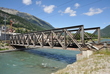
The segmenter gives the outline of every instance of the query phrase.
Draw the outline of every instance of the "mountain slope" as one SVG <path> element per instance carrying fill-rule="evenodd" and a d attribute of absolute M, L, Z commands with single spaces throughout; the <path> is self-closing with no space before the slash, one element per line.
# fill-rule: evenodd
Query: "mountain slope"
<path fill-rule="evenodd" d="M 13 22 L 13 29 L 16 30 L 21 29 L 19 30 L 24 30 L 24 29 L 28 31 L 28 32 L 33 31 L 44 30 L 44 29 L 34 24 L 33 24 L 26 20 L 18 16 L 7 13 L 0 10 L 0 25 L 4 25 L 4 16 L 6 16 L 6 25 L 9 26 L 10 24 L 10 20 L 14 21 Z"/>
<path fill-rule="evenodd" d="M 110 37 L 110 25 L 107 26 L 103 29 L 101 31 L 101 36 L 104 37 Z"/>
<path fill-rule="evenodd" d="M 1 10 L 10 14 L 16 15 L 21 17 L 32 23 L 45 29 L 45 30 L 49 29 L 53 29 L 54 27 L 48 23 L 34 16 L 27 13 L 20 12 L 16 10 L 12 9 L 11 9 L 0 7 L 0 11 Z"/>

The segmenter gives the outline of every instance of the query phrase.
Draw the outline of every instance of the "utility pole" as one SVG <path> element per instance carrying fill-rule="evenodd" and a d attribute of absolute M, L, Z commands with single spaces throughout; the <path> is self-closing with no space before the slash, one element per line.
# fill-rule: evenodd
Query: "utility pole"
<path fill-rule="evenodd" d="M 12 27 L 12 25 L 13 21 L 11 19 L 10 22 L 10 32 L 13 32 Z"/>
<path fill-rule="evenodd" d="M 4 18 L 5 30 L 5 44 L 6 42 L 6 14 Z"/>

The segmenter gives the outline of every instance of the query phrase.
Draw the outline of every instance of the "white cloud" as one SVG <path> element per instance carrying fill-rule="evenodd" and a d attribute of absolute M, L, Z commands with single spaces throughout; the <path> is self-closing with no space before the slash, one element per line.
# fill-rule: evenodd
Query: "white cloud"
<path fill-rule="evenodd" d="M 75 3 L 75 5 L 74 5 L 76 9 L 81 5 L 79 3 Z"/>
<path fill-rule="evenodd" d="M 63 15 L 63 11 L 60 10 L 57 12 L 62 14 L 60 15 Z"/>
<path fill-rule="evenodd" d="M 23 3 L 27 5 L 28 5 L 32 4 L 32 0 L 22 0 Z"/>
<path fill-rule="evenodd" d="M 90 16 L 97 14 L 99 14 L 103 12 L 103 10 L 99 8 L 95 8 L 94 10 L 94 8 L 90 8 L 89 11 L 90 12 L 84 13 L 82 14 Z"/>
<path fill-rule="evenodd" d="M 38 5 L 41 5 L 42 2 L 40 1 L 36 1 L 37 6 Z"/>
<path fill-rule="evenodd" d="M 69 7 L 67 7 L 64 12 L 60 10 L 60 11 L 57 12 L 61 13 L 61 16 L 63 12 L 64 13 L 66 14 L 66 13 L 70 15 L 68 16 L 76 16 L 76 11 L 73 10 Z"/>
<path fill-rule="evenodd" d="M 43 5 L 44 9 L 43 8 L 44 12 L 48 13 L 52 13 L 54 11 L 55 5 L 48 5 L 50 6 Z"/>
<path fill-rule="evenodd" d="M 102 9 L 107 9 L 109 7 L 105 7 Z"/>

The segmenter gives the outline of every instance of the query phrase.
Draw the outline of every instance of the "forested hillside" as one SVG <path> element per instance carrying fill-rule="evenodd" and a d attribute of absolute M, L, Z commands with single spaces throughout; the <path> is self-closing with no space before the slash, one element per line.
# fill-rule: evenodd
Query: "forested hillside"
<path fill-rule="evenodd" d="M 4 25 L 4 19 L 6 15 L 6 24 L 8 28 L 10 24 L 10 20 L 14 21 L 13 22 L 13 29 L 17 32 L 22 32 L 20 33 L 24 32 L 23 33 L 32 31 L 36 31 L 45 30 L 43 28 L 31 23 L 28 21 L 18 16 L 7 13 L 0 10 L 0 25 Z"/>
<path fill-rule="evenodd" d="M 104 37 L 110 37 L 110 25 L 107 26 L 103 29 L 101 31 L 101 36 Z"/>
<path fill-rule="evenodd" d="M 55 28 L 47 22 L 41 19 L 39 19 L 39 18 L 29 14 L 28 13 L 20 12 L 16 10 L 2 7 L 0 7 L 0 11 L 1 10 L 5 12 L 13 15 L 17 15 L 17 16 L 21 17 L 26 20 L 33 24 L 38 26 L 41 27 L 46 30 Z"/>

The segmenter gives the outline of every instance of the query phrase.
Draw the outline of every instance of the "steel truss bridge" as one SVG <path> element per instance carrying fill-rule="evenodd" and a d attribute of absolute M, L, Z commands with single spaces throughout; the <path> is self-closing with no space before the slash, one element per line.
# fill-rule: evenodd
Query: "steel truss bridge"
<path fill-rule="evenodd" d="M 94 39 L 93 41 L 94 37 L 94 34 L 98 34 L 97 35 L 98 42 L 96 43 L 100 43 L 100 27 L 88 28 L 84 28 L 84 26 L 82 25 L 77 25 L 79 26 L 75 26 L 60 28 L 54 29 L 42 31 L 33 32 L 24 34 L 11 35 L 10 38 L 10 45 L 15 46 L 31 46 L 35 47 L 39 46 L 42 47 L 47 46 L 53 48 L 59 46 L 60 46 L 64 49 L 67 49 L 69 47 L 74 47 L 75 44 L 79 49 L 80 50 L 82 50 L 83 47 L 88 47 L 87 43 L 88 44 L 91 40 L 92 43 L 95 43 Z M 92 35 L 90 35 L 86 32 L 89 31 L 90 31 L 91 30 L 93 31 Z M 89 46 L 90 48 L 90 45 Z"/>

